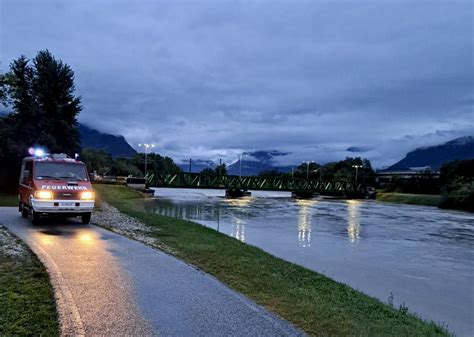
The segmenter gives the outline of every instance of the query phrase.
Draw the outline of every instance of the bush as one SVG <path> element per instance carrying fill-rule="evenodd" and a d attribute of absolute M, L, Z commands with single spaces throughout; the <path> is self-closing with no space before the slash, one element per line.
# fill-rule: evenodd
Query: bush
<path fill-rule="evenodd" d="M 463 177 L 457 177 L 450 183 L 444 187 L 443 192 L 443 198 L 439 207 L 444 208 L 460 209 L 463 210 L 474 211 L 474 179 L 471 179 Z"/>

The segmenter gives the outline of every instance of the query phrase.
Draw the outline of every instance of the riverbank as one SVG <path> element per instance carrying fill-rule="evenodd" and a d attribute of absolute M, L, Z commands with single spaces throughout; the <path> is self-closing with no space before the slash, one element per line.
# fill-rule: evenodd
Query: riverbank
<path fill-rule="evenodd" d="M 390 193 L 378 192 L 376 199 L 378 201 L 396 203 L 425 206 L 435 206 L 435 207 L 439 206 L 443 198 L 439 195 L 412 194 L 398 193 Z"/>
<path fill-rule="evenodd" d="M 58 336 L 59 330 L 54 295 L 52 288 L 49 281 L 49 277 L 44 267 L 37 258 L 26 245 L 7 231 L 4 227 L 0 225 L 0 336 Z"/>
<path fill-rule="evenodd" d="M 311 335 L 352 336 L 450 335 L 436 324 L 426 322 L 409 313 L 405 307 L 396 309 L 323 275 L 275 257 L 258 248 L 248 245 L 226 235 L 192 222 L 145 212 L 143 205 L 144 201 L 139 193 L 122 186 L 104 185 L 95 185 L 98 196 L 124 213 L 136 218 L 152 229 L 148 234 L 159 242 L 153 245 L 187 262 L 212 275 L 232 288 L 242 293 L 257 303 L 276 313 Z"/>

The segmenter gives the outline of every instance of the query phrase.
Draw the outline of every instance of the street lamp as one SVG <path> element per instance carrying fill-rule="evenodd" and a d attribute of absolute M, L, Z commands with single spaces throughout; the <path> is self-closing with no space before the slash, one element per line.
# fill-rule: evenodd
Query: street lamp
<path fill-rule="evenodd" d="M 352 167 L 356 169 L 355 184 L 357 189 L 358 172 L 358 169 L 361 168 L 363 168 L 363 165 L 352 165 Z"/>
<path fill-rule="evenodd" d="M 309 179 L 309 168 L 311 163 L 315 163 L 315 161 L 308 162 L 304 161 L 303 162 L 304 165 L 306 162 L 307 166 L 307 179 Z"/>
<path fill-rule="evenodd" d="M 145 149 L 145 178 L 147 175 L 147 159 L 148 149 L 151 148 L 155 147 L 155 145 L 153 144 L 145 144 L 147 143 L 141 144 L 141 143 L 137 145 L 140 147 L 144 147 Z"/>

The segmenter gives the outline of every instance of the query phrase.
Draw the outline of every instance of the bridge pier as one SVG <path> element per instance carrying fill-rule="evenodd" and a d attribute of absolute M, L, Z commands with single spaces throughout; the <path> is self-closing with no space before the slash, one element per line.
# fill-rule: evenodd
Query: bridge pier
<path fill-rule="evenodd" d="M 243 190 L 239 188 L 230 188 L 225 191 L 225 197 L 228 198 L 238 198 L 242 197 L 251 196 L 251 192 L 247 191 L 248 190 Z"/>
<path fill-rule="evenodd" d="M 314 197 L 315 195 L 315 193 L 311 191 L 304 190 L 301 190 L 297 191 L 292 191 L 292 198 L 297 199 L 310 199 Z"/>

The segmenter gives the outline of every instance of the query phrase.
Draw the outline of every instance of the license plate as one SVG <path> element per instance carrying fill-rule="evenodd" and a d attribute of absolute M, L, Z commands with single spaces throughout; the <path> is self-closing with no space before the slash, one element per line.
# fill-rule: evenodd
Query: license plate
<path fill-rule="evenodd" d="M 64 202 L 66 203 L 61 203 L 61 206 L 69 207 L 74 206 L 74 203 L 70 202 Z"/>

